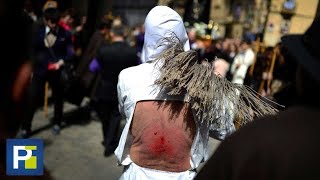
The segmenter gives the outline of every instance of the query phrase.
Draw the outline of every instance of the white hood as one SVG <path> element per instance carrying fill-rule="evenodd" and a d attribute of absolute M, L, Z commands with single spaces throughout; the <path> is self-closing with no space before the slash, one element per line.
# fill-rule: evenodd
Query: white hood
<path fill-rule="evenodd" d="M 142 63 L 154 60 L 157 56 L 161 52 L 166 49 L 166 46 L 158 46 L 160 41 L 164 37 L 170 37 L 174 33 L 179 39 L 183 43 L 185 52 L 190 49 L 188 37 L 185 29 L 184 24 L 179 14 L 170 8 L 166 6 L 156 6 L 149 12 L 146 18 L 145 23 L 145 30 L 144 43 L 141 58 Z"/>

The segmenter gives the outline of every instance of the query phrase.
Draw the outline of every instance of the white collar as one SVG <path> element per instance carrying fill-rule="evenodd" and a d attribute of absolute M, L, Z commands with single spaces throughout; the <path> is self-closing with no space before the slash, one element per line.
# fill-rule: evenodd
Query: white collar
<path fill-rule="evenodd" d="M 50 28 L 47 26 L 45 26 L 45 34 L 48 34 L 50 32 Z"/>

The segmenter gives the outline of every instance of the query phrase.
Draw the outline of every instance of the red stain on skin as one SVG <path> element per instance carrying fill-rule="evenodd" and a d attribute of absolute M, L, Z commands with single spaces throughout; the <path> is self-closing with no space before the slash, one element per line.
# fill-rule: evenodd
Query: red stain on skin
<path fill-rule="evenodd" d="M 160 136 L 155 138 L 153 143 L 151 143 L 150 148 L 151 152 L 155 155 L 159 156 L 160 155 L 166 155 L 170 157 L 174 156 L 173 155 L 172 147 L 170 143 L 166 139 L 164 136 Z"/>

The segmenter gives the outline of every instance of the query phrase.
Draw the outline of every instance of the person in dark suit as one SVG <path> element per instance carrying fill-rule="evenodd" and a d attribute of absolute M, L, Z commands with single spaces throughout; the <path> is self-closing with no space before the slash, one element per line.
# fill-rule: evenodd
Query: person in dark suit
<path fill-rule="evenodd" d="M 297 64 L 296 77 L 296 83 L 298 98 L 299 100 L 296 105 L 276 115 L 264 117 L 256 120 L 240 129 L 224 141 L 218 148 L 214 154 L 195 179 L 220 179 L 218 180 L 263 179 L 320 179 L 320 158 L 319 154 L 320 150 L 319 136 L 320 118 L 319 92 L 320 86 L 320 46 L 318 45 L 320 41 L 320 18 L 318 17 L 303 35 L 289 35 L 282 37 L 282 42 L 287 53 L 285 56 L 286 61 L 294 60 Z"/>
<path fill-rule="evenodd" d="M 125 41 L 125 29 L 122 25 L 118 25 L 111 28 L 110 34 L 112 43 L 109 46 L 108 44 L 104 45 L 99 49 L 96 60 L 100 68 L 101 79 L 98 84 L 94 95 L 97 102 L 95 106 L 98 115 L 102 122 L 103 130 L 103 135 L 104 139 L 103 143 L 105 147 L 105 151 L 104 155 L 107 156 L 112 155 L 114 151 L 118 144 L 118 138 L 117 136 L 121 118 L 118 108 L 117 92 L 117 88 L 118 76 L 121 70 L 133 66 L 138 65 L 138 59 L 136 50 L 128 45 Z"/>
<path fill-rule="evenodd" d="M 98 26 L 98 28 L 91 37 L 87 47 L 78 66 L 76 70 L 76 73 L 80 76 L 81 76 L 86 72 L 88 71 L 88 67 L 92 59 L 96 57 L 98 51 L 101 45 L 105 44 L 106 40 L 106 38 L 105 38 L 109 32 L 111 27 L 111 22 L 101 22 Z"/>
<path fill-rule="evenodd" d="M 79 78 L 81 85 L 81 87 L 85 90 L 83 94 L 89 96 L 91 99 L 94 90 L 97 83 L 97 79 L 96 73 L 91 72 L 89 68 L 88 67 L 90 63 L 97 55 L 99 49 L 103 44 L 110 43 L 106 40 L 106 36 L 108 36 L 111 26 L 111 22 L 101 22 L 98 27 L 98 28 L 95 32 L 90 39 L 89 43 L 83 55 L 79 64 L 76 69 L 76 74 Z"/>
<path fill-rule="evenodd" d="M 34 45 L 35 50 L 34 55 L 35 60 L 32 80 L 30 88 L 30 96 L 28 108 L 28 112 L 22 125 L 22 130 L 19 137 L 25 138 L 29 136 L 31 131 L 31 125 L 34 114 L 37 108 L 43 99 L 44 89 L 46 81 L 48 81 L 52 89 L 54 100 L 54 105 L 53 134 L 59 134 L 63 111 L 63 92 L 62 69 L 65 61 L 71 58 L 73 52 L 71 36 L 71 33 L 66 31 L 57 24 L 59 19 L 59 13 L 57 9 L 49 8 L 44 13 L 44 26 L 40 26 L 35 36 Z"/>

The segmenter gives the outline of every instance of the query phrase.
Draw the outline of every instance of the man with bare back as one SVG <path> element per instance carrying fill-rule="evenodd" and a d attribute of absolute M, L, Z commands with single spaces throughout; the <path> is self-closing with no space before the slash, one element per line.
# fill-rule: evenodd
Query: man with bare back
<path fill-rule="evenodd" d="M 124 179 L 134 179 L 138 178 L 145 179 L 192 179 L 195 175 L 195 169 L 202 160 L 205 154 L 205 144 L 199 143 L 207 140 L 198 141 L 198 146 L 192 148 L 198 153 L 192 158 L 190 152 L 197 132 L 191 109 L 184 96 L 179 97 L 175 96 L 159 97 L 159 90 L 154 84 L 159 72 L 156 67 L 155 57 L 165 49 L 165 47 L 157 47 L 159 40 L 168 34 L 174 32 L 184 46 L 184 50 L 189 50 L 189 43 L 182 19 L 176 12 L 169 8 L 164 6 L 157 6 L 150 11 L 146 19 L 145 24 L 146 29 L 145 36 L 145 42 L 142 53 L 142 60 L 144 63 L 138 66 L 126 69 L 121 72 L 119 76 L 118 87 L 118 92 L 120 111 L 125 115 L 127 122 L 122 134 L 118 147 L 115 152 L 121 165 L 125 165 L 125 171 L 121 178 Z M 168 174 L 165 172 L 173 172 Z"/>
<path fill-rule="evenodd" d="M 207 148 L 209 129 L 210 124 L 221 125 L 233 118 L 221 115 L 222 110 L 230 98 L 238 99 L 238 91 L 244 90 L 213 74 L 212 69 L 208 62 L 199 63 L 196 52 L 190 50 L 188 37 L 181 17 L 173 10 L 165 6 L 157 6 L 150 11 L 145 20 L 145 40 L 141 58 L 144 63 L 138 66 L 127 68 L 119 73 L 118 88 L 119 110 L 127 120 L 115 153 L 120 165 L 125 166 L 124 171 L 120 179 L 193 179 L 196 174 L 196 169 L 200 163 L 208 158 Z M 231 89 L 226 96 L 222 88 Z M 239 106 L 233 105 L 235 110 L 243 105 L 243 101 Z M 246 110 L 240 113 L 245 116 L 249 114 Z"/>

